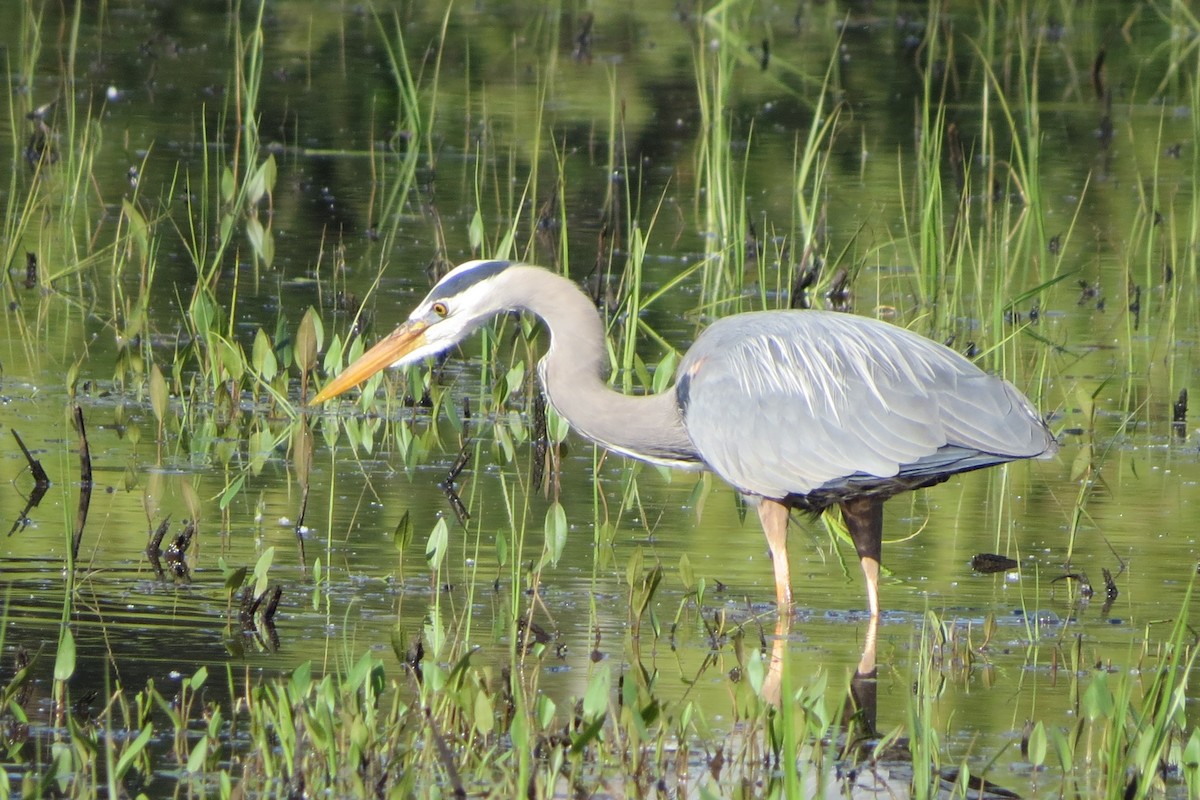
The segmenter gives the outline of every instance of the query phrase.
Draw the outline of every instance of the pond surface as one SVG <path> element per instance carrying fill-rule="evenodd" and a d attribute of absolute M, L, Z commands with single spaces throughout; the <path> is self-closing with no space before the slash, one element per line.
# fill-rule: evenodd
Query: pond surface
<path fill-rule="evenodd" d="M 66 616 L 80 649 L 73 694 L 190 676 L 200 665 L 280 674 L 310 659 L 326 670 L 423 635 L 429 656 L 473 644 L 499 667 L 510 659 L 512 617 L 529 614 L 550 639 L 533 663 L 538 688 L 565 707 L 599 670 L 628 673 L 635 652 L 665 700 L 692 699 L 715 729 L 733 729 L 729 688 L 741 665 L 725 633 L 755 644 L 774 630 L 772 570 L 756 516 L 718 479 L 636 465 L 569 435 L 556 448 L 548 484 L 535 483 L 533 366 L 545 342 L 533 325 L 507 319 L 435 370 L 415 369 L 370 386 L 386 399 L 364 415 L 356 394 L 314 413 L 303 405 L 332 362 L 303 383 L 292 360 L 310 307 L 326 347 L 360 333 L 370 343 L 391 330 L 426 291 L 435 267 L 483 255 L 522 258 L 562 270 L 607 294 L 613 343 L 618 385 L 649 386 L 655 367 L 717 315 L 799 301 L 798 276 L 816 270 L 806 301 L 888 318 L 972 354 L 1034 398 L 1063 444 L 1057 458 L 965 475 L 887 504 L 878 728 L 897 727 L 908 715 L 914 664 L 931 614 L 977 648 L 969 667 L 946 666 L 933 708 L 947 763 L 995 764 L 990 777 L 1025 794 L 1042 792 L 1017 748 L 1027 719 L 1070 729 L 1079 713 L 1063 670 L 1137 670 L 1155 656 L 1187 601 L 1196 570 L 1200 459 L 1194 422 L 1176 405 L 1198 376 L 1196 30 L 1158 10 L 1075 6 L 1006 19 L 957 3 L 937 22 L 924 4 L 842 9 L 832 4 L 737 4 L 709 17 L 657 3 L 399 5 L 397 11 L 301 2 L 268 6 L 257 41 L 255 13 L 228 14 L 224 4 L 111 3 L 60 18 L 61 10 L 1 1 L 11 111 L 0 119 L 5 309 L 0 334 L 0 455 L 5 651 L 53 652 Z M 857 663 L 868 619 L 854 553 L 816 521 L 799 518 L 790 538 L 797 609 L 787 648 L 796 681 L 827 675 L 841 693 Z M 256 566 L 283 593 L 273 631 L 243 629 L 227 571 Z M 185 578 L 157 575 L 145 553 L 149 534 L 169 518 L 168 541 L 195 519 Z M 95 480 L 68 594 L 67 571 L 82 487 L 74 407 L 82 410 Z M 631 641 L 630 564 L 664 571 L 636 640 Z M 231 182 L 270 162 L 269 190 L 235 212 Z M 560 558 L 544 565 L 544 532 L 558 502 L 569 534 Z M 223 352 L 254 360 L 261 329 L 282 373 L 257 379 L 262 362 L 234 369 Z M 21 514 L 34 485 L 17 434 L 52 481 L 41 503 Z M 1019 566 L 991 575 L 971 569 L 977 553 L 1006 554 Z M 454 485 L 467 516 L 459 518 L 442 485 L 462 454 L 470 456 Z M 171 395 L 160 423 L 151 371 L 156 365 Z M 630 325 L 630 286 L 649 300 Z M 1079 575 L 1097 588 L 1091 601 L 1079 598 Z M 400 31 L 408 70 L 394 68 Z M 1104 569 L 1117 593 L 1105 603 Z"/>

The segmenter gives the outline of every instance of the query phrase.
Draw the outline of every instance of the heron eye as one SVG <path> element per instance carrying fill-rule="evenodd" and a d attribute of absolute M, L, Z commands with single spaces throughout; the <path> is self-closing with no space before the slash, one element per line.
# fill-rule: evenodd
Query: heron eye
<path fill-rule="evenodd" d="M 444 317 L 448 315 L 449 311 L 447 305 L 443 302 L 435 302 L 432 307 L 432 312 L 440 317 Z"/>

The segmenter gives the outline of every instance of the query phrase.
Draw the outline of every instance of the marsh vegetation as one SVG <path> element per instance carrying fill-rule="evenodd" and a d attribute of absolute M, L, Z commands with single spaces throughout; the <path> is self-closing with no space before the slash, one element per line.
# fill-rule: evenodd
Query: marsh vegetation
<path fill-rule="evenodd" d="M 168 4 L 129 2 L 61 6 L 0 0 L 9 103 L 1 121 L 0 487 L 4 520 L 0 794 L 27 796 L 499 795 L 800 796 L 888 779 L 914 796 L 970 796 L 981 778 L 1021 796 L 1183 797 L 1200 795 L 1190 600 L 1196 572 L 1200 453 L 1187 393 L 1197 375 L 1200 140 L 1200 22 L 1186 3 L 760 3 Z M 449 265 L 479 256 L 530 260 L 571 276 L 593 293 L 607 320 L 613 384 L 634 393 L 662 389 L 694 334 L 713 318 L 755 308 L 826 307 L 890 320 L 951 346 L 1016 384 L 1045 411 L 1063 446 L 1059 458 L 967 475 L 889 504 L 878 679 L 865 688 L 851 680 L 868 632 L 857 565 L 834 520 L 802 520 L 792 534 L 797 611 L 785 643 L 780 705 L 762 692 L 776 628 L 771 568 L 753 513 L 720 481 L 636 464 L 586 445 L 538 402 L 535 367 L 546 337 L 530 319 L 507 317 L 470 341 L 459 358 L 376 378 L 344 402 L 315 411 L 306 404 L 318 386 L 391 328 Z"/>

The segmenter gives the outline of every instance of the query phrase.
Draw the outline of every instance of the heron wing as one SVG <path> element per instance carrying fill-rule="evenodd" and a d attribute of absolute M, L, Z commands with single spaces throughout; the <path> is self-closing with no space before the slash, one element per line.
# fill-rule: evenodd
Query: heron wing
<path fill-rule="evenodd" d="M 679 366 L 677 392 L 688 434 L 704 461 L 720 476 L 745 492 L 771 497 L 808 493 L 829 486 L 897 477 L 929 477 L 1041 454 L 1053 447 L 1053 439 L 1028 401 L 1010 384 L 984 372 L 948 348 L 896 326 L 866 318 L 828 312 L 800 311 L 742 314 L 716 322 L 701 335 Z"/>

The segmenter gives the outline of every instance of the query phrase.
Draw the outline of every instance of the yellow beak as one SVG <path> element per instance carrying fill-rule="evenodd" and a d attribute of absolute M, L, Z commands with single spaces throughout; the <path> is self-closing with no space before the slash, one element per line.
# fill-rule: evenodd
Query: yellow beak
<path fill-rule="evenodd" d="M 315 405 L 339 395 L 395 363 L 409 353 L 426 344 L 424 333 L 428 326 L 421 322 L 406 322 L 382 340 L 351 364 L 317 394 L 311 402 Z"/>

